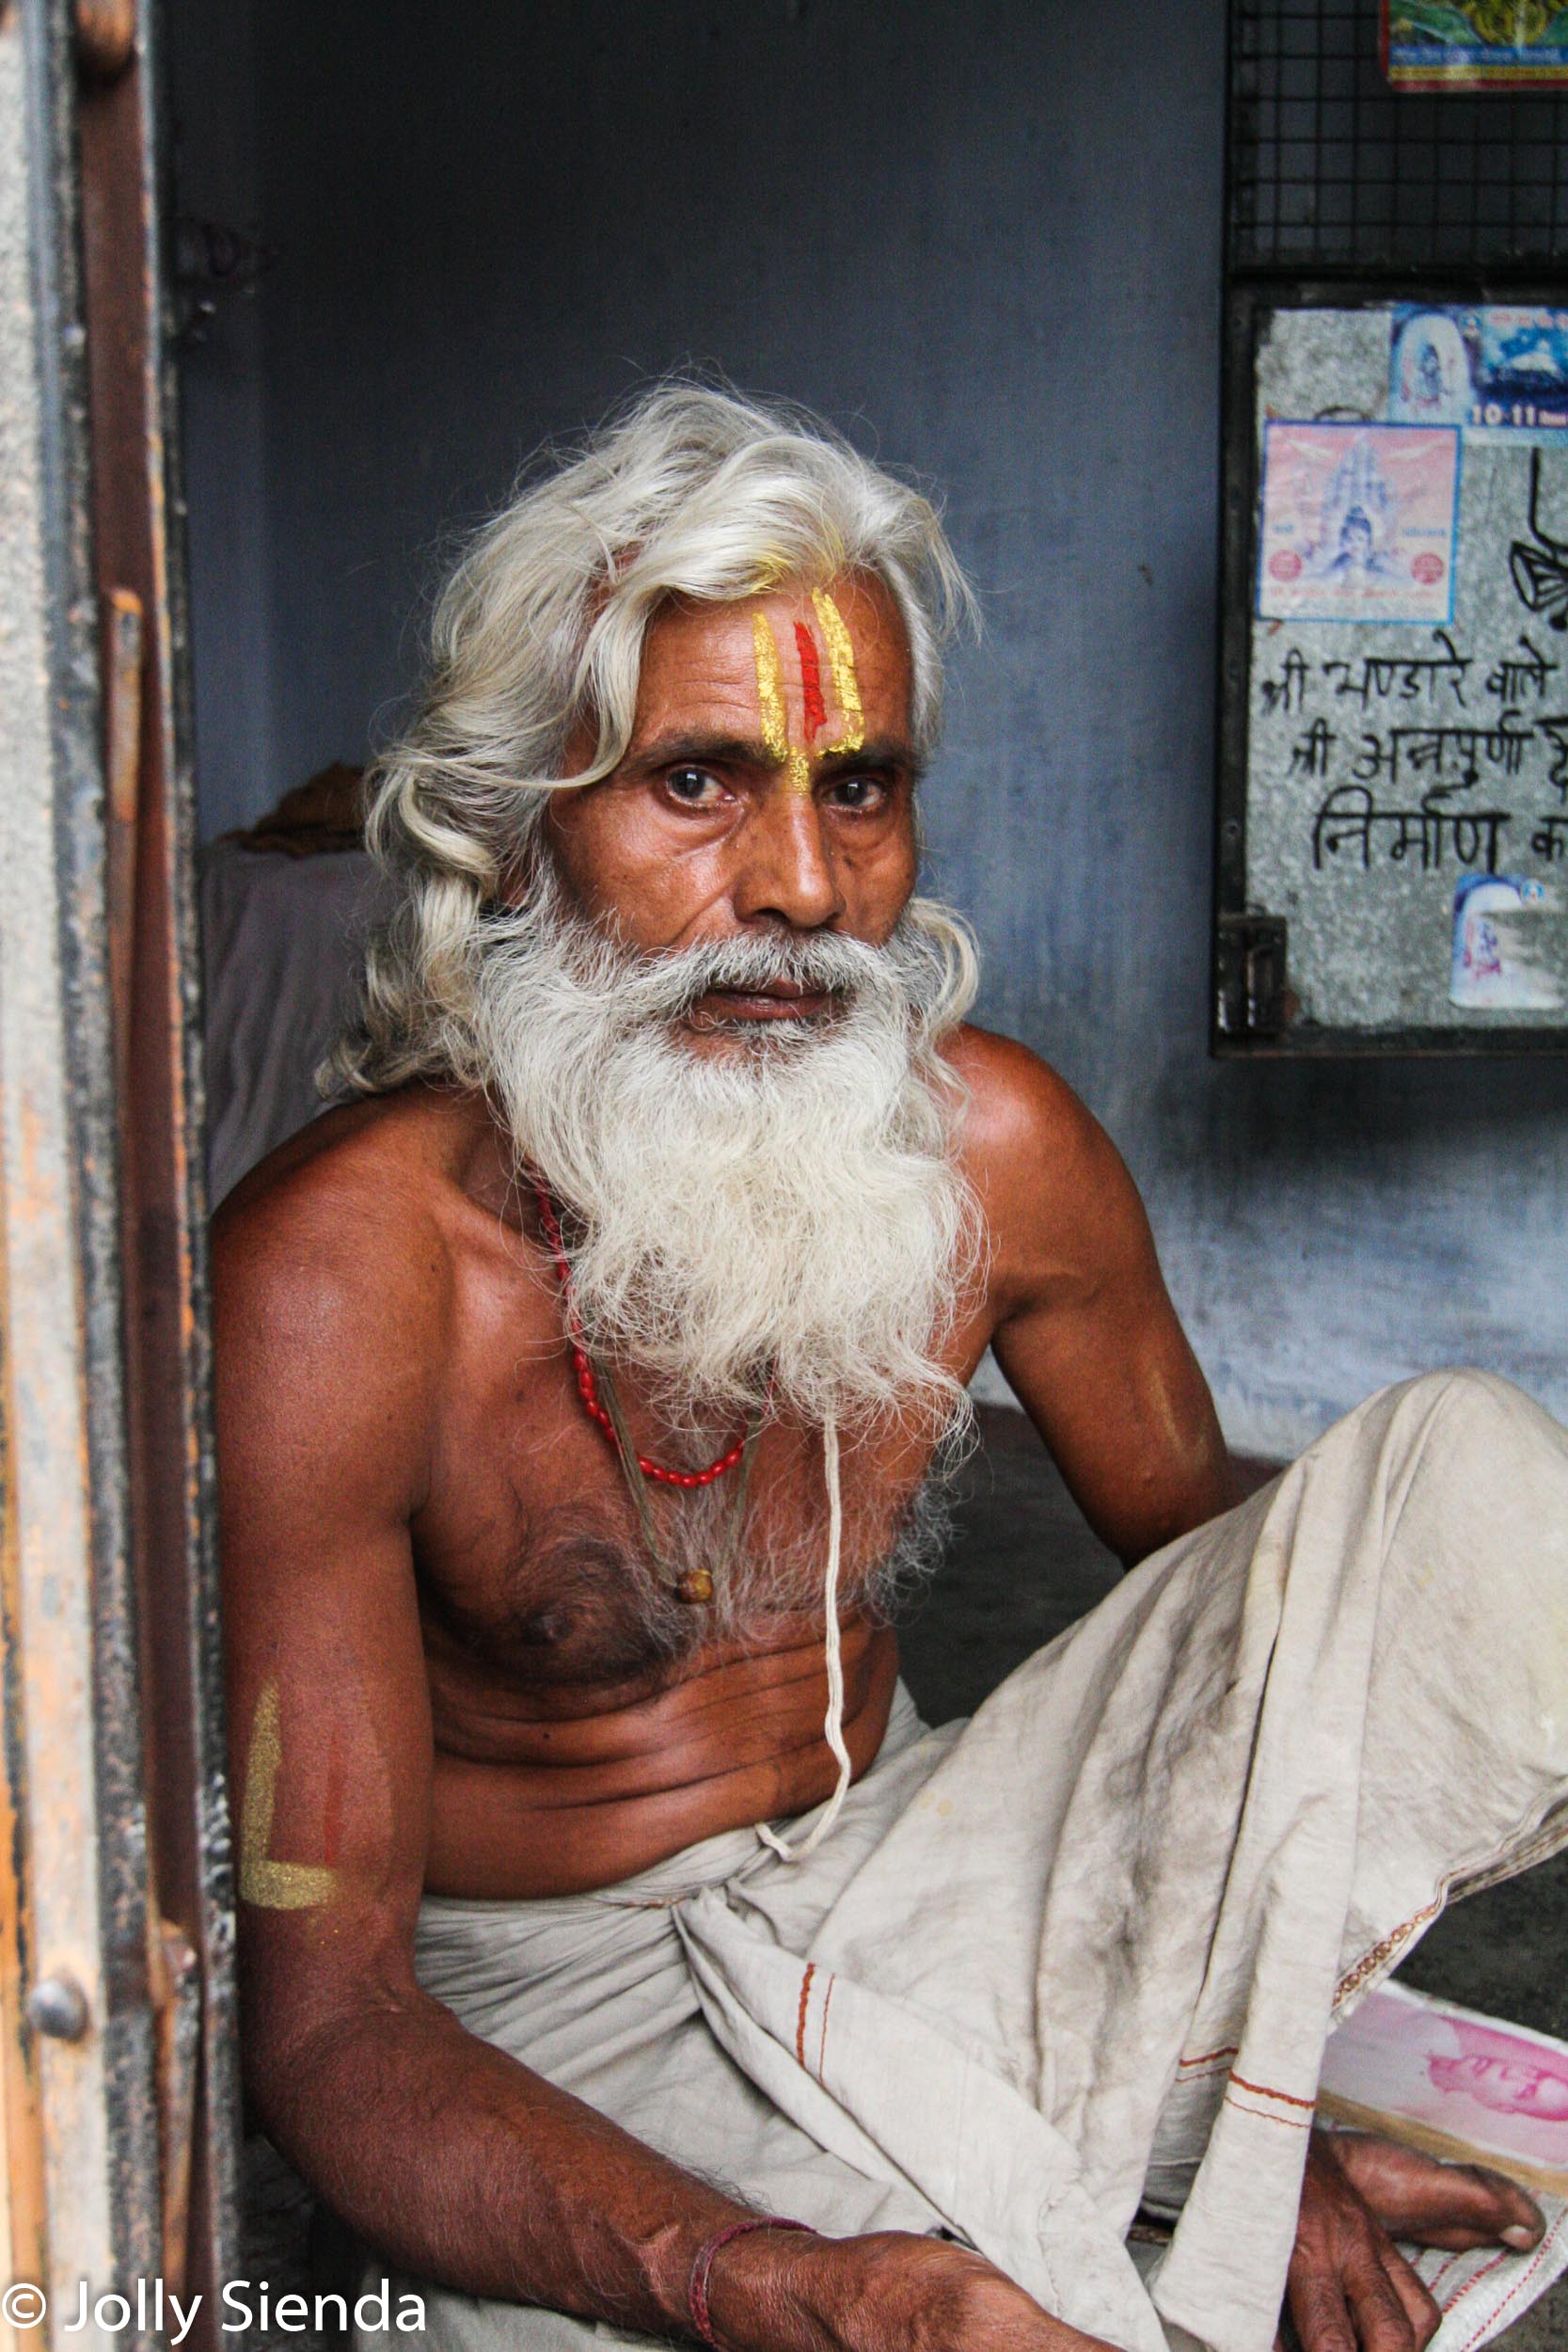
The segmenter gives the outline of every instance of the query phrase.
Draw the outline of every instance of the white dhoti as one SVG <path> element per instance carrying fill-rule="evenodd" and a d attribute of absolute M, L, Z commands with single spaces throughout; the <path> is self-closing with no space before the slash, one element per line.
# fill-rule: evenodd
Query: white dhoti
<path fill-rule="evenodd" d="M 831 2233 L 947 2230 L 976 2247 L 1059 2317 L 1130 2352 L 1159 2352 L 1183 2329 L 1217 2352 L 1267 2352 L 1274 2343 L 1323 2045 L 1335 2018 L 1387 1974 L 1452 1895 L 1520 1869 L 1568 1841 L 1568 1436 L 1521 1393 L 1483 1375 L 1441 1375 L 1386 1391 L 1346 1419 L 1263 1493 L 1143 1563 L 1103 1604 L 1016 1672 L 968 1724 L 924 1732 L 906 1700 L 828 1841 L 800 1864 L 781 1861 L 750 1831 L 717 1836 L 620 1886 L 583 1898 L 515 1903 L 426 1900 L 416 1945 L 420 1979 L 466 2024 L 685 2166 Z M 450 2352 L 564 2345 L 617 2331 L 424 2286 L 430 2342 Z M 1180 2215 L 1168 2250 L 1140 2272 L 1125 2241 L 1141 2201 Z"/>

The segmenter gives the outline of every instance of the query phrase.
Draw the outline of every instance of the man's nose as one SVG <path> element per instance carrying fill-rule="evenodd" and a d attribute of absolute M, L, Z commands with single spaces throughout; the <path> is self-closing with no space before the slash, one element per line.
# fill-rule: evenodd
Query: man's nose
<path fill-rule="evenodd" d="M 820 929 L 843 914 L 846 905 L 828 844 L 822 813 L 813 795 L 790 789 L 782 777 L 762 798 L 742 836 L 742 864 L 731 896 L 736 914 L 743 922 L 773 917 L 800 929 Z"/>

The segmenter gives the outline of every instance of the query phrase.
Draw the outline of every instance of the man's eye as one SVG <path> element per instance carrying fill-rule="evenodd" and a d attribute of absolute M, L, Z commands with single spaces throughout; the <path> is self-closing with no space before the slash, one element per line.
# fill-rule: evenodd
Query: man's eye
<path fill-rule="evenodd" d="M 837 778 L 832 787 L 832 798 L 835 805 L 856 812 L 868 812 L 881 806 L 886 797 L 886 788 L 879 778 L 867 775 L 850 775 Z"/>
<path fill-rule="evenodd" d="M 695 767 L 683 767 L 669 772 L 665 778 L 666 787 L 676 800 L 690 807 L 715 806 L 722 793 L 722 786 L 710 772 Z"/>

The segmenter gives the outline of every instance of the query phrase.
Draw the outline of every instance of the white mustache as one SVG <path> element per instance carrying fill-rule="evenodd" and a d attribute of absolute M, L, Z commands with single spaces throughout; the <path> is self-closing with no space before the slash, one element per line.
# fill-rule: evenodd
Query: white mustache
<path fill-rule="evenodd" d="M 804 937 L 763 934 L 696 946 L 669 960 L 668 979 L 692 1003 L 711 992 L 752 993 L 784 983 L 812 993 L 851 996 L 867 988 L 891 984 L 884 951 L 855 940 L 826 934 Z"/>
<path fill-rule="evenodd" d="M 635 955 L 621 944 L 594 933 L 578 919 L 552 909 L 562 934 L 569 940 L 575 990 L 579 1005 L 604 1020 L 612 1032 L 626 1036 L 687 1020 L 704 998 L 715 993 L 757 993 L 784 983 L 806 993 L 828 995 L 841 1009 L 863 1004 L 906 1012 L 931 999 L 942 962 L 935 944 L 915 929 L 904 927 L 882 947 L 837 933 L 749 933 L 652 955 Z"/>
<path fill-rule="evenodd" d="M 582 919 L 544 877 L 531 905 L 498 914 L 481 972 L 474 1020 L 492 1099 L 501 1105 L 519 1154 L 571 1213 L 574 1283 L 591 1345 L 641 1367 L 676 1423 L 761 1407 L 847 1426 L 890 1414 L 939 1429 L 963 1413 L 963 1394 L 940 1358 L 985 1246 L 977 1210 L 955 1153 L 963 1094 L 938 1049 L 967 1003 L 968 983 L 939 910 L 911 910 L 883 947 L 832 933 L 755 932 L 650 956 Z M 832 997 L 832 1017 L 748 1024 L 743 1053 L 702 1057 L 677 1029 L 712 991 L 755 991 L 782 982 Z"/>

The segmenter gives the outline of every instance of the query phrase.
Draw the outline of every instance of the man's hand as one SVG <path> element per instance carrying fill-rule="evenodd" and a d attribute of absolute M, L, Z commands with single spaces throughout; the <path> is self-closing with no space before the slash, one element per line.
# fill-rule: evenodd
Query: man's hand
<path fill-rule="evenodd" d="M 941 2239 L 890 2233 L 843 2239 L 755 2232 L 721 2250 L 709 2279 L 709 2304 L 715 2334 L 732 2352 L 1113 2352 L 1110 2346 L 1050 2316 L 1029 2296 L 976 2253 Z"/>
<path fill-rule="evenodd" d="M 1544 2224 L 1532 2200 L 1505 2177 L 1480 2168 L 1449 2165 L 1377 2137 L 1313 2132 L 1287 2291 L 1287 2310 L 1304 2352 L 1422 2352 L 1440 2325 L 1440 2308 L 1393 2241 L 1396 2237 L 1457 2251 L 1497 2242 L 1523 2251 L 1538 2242 Z"/>

